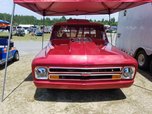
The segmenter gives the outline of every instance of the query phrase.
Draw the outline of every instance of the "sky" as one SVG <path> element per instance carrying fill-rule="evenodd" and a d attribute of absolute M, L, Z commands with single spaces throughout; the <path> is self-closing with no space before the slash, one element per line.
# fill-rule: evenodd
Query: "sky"
<path fill-rule="evenodd" d="M 13 5 L 13 0 L 0 0 L 0 13 L 7 13 L 11 14 Z M 16 14 L 23 15 L 28 15 L 32 16 L 30 15 L 34 16 L 39 19 L 43 17 L 42 16 L 31 11 L 25 8 L 18 5 L 16 5 L 15 12 L 15 16 Z M 71 17 L 77 19 L 89 19 L 102 20 L 104 18 L 106 21 L 107 19 L 108 21 L 109 17 L 108 15 L 90 15 L 92 16 L 88 15 L 84 15 L 80 16 L 65 16 L 67 19 Z M 116 20 L 118 20 L 118 13 L 115 13 L 111 15 L 111 17 L 115 17 Z M 62 16 L 54 16 L 50 17 L 51 19 L 54 18 L 59 18 Z"/>

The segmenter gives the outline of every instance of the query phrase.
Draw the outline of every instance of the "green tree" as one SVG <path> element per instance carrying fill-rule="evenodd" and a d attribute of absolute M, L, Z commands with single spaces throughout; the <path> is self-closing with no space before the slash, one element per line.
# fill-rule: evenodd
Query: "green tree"
<path fill-rule="evenodd" d="M 24 16 L 22 15 L 15 15 L 14 18 L 14 23 L 15 25 L 24 24 L 28 24 L 39 25 L 43 25 L 43 19 L 41 18 L 42 19 L 37 19 L 37 18 L 33 16 L 29 16 L 25 15 Z M 63 22 L 67 20 L 65 16 L 60 17 L 62 18 L 55 18 L 51 19 L 48 17 L 46 17 L 45 21 L 45 25 L 48 26 L 50 26 L 58 22 Z M 111 18 L 110 22 L 111 21 L 109 24 L 109 20 L 102 19 L 97 21 L 97 20 L 90 19 L 91 22 L 95 22 L 104 24 L 105 25 L 111 24 L 113 26 L 117 26 L 118 22 L 116 22 L 115 18 Z M 0 13 L 0 19 L 3 20 L 10 21 L 11 17 L 11 15 L 9 14 L 4 13 Z M 72 19 L 71 17 L 70 19 Z"/>

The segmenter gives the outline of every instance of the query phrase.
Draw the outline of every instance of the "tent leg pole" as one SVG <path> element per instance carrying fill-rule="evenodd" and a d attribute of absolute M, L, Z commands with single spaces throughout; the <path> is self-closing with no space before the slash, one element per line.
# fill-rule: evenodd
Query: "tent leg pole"
<path fill-rule="evenodd" d="M 44 42 L 44 33 L 45 21 L 45 16 L 43 16 L 43 29 L 42 42 L 42 48 L 43 50 Z"/>
<path fill-rule="evenodd" d="M 5 68 L 3 80 L 2 91 L 1 102 L 5 101 L 4 100 L 5 89 L 6 83 L 7 71 L 7 67 L 8 63 L 7 65 L 8 61 L 8 56 L 10 44 L 11 37 L 12 35 L 12 31 L 13 21 L 15 9 L 15 4 L 13 4 L 13 8 L 11 17 L 10 30 L 8 42 L 7 48 L 6 59 L 5 64 Z"/>
<path fill-rule="evenodd" d="M 110 28 L 111 31 L 111 16 L 109 13 L 109 22 Z M 110 34 L 111 43 L 112 45 L 112 30 L 111 32 L 110 30 Z"/>

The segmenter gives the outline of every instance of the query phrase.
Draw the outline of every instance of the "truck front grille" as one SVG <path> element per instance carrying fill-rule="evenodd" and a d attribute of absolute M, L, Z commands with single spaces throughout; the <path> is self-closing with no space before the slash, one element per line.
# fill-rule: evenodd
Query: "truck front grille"
<path fill-rule="evenodd" d="M 115 75 L 120 75 L 121 73 L 121 71 L 122 67 L 111 67 L 95 68 L 72 68 L 66 67 L 68 68 L 64 67 L 64 68 L 59 67 L 61 68 L 56 67 L 53 67 L 49 68 L 49 76 L 58 76 L 59 78 L 59 80 L 103 80 L 108 79 L 108 80 L 112 79 L 112 76 Z"/>
<path fill-rule="evenodd" d="M 109 72 L 107 73 L 121 72 L 121 68 L 119 67 L 115 68 L 49 68 L 49 72 L 52 73 L 56 72 L 60 73 L 64 72 L 62 73 L 72 73 L 70 72 L 79 73 L 81 72 L 81 73 L 85 72 L 96 73 L 104 73 Z"/>
<path fill-rule="evenodd" d="M 112 75 L 102 75 L 100 76 L 59 76 L 59 79 L 71 79 L 84 80 L 98 79 L 111 79 L 112 77 Z"/>

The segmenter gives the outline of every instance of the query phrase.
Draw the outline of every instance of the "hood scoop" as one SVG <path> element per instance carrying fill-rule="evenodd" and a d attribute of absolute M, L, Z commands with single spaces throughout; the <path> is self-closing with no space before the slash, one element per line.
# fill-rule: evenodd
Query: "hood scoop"
<path fill-rule="evenodd" d="M 75 54 L 78 55 L 76 54 L 81 55 L 95 55 L 100 54 L 100 50 L 98 46 L 91 40 L 93 39 L 87 38 L 74 38 L 72 39 L 71 39 L 69 47 L 70 48 L 69 51 L 71 54 Z"/>
<path fill-rule="evenodd" d="M 70 39 L 69 49 L 69 53 L 73 55 L 85 55 L 84 44 L 82 40 L 84 39 L 82 39 L 78 38 L 80 39 L 76 38 L 72 38 L 74 39 Z"/>
<path fill-rule="evenodd" d="M 66 44 L 62 44 L 54 46 L 54 48 L 49 51 L 49 55 L 73 55 L 71 56 L 77 55 L 81 55 L 79 56 L 83 55 L 86 59 L 88 55 L 100 55 L 101 53 L 101 47 L 98 45 L 93 41 L 91 40 L 93 39 L 87 38 L 73 38 L 69 40 L 71 41 L 70 42 Z"/>

